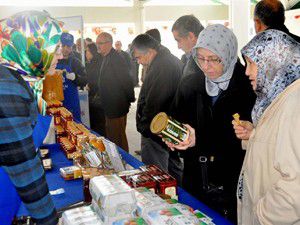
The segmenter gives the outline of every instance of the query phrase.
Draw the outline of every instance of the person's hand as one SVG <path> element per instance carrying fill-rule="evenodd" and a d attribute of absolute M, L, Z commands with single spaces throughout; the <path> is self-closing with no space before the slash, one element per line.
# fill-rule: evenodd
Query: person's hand
<path fill-rule="evenodd" d="M 67 73 L 66 76 L 66 78 L 73 81 L 73 79 L 74 81 L 76 77 L 75 73 Z"/>
<path fill-rule="evenodd" d="M 172 143 L 165 140 L 163 140 L 170 149 L 174 151 L 175 149 L 180 150 L 185 150 L 191 147 L 195 146 L 196 141 L 195 130 L 195 129 L 190 126 L 191 125 L 185 124 L 184 125 L 188 130 L 188 136 L 185 141 L 181 142 L 178 142 L 180 143 L 176 145 Z"/>
<path fill-rule="evenodd" d="M 90 91 L 90 87 L 88 83 L 87 85 L 85 85 L 83 89 L 84 91 L 88 91 L 89 92 Z"/>
<path fill-rule="evenodd" d="M 234 119 L 232 122 L 235 133 L 237 137 L 238 138 L 242 140 L 248 140 L 250 137 L 251 133 L 254 128 L 253 124 L 252 123 L 248 121 L 244 121 L 240 120 L 240 123 L 237 123 Z"/>

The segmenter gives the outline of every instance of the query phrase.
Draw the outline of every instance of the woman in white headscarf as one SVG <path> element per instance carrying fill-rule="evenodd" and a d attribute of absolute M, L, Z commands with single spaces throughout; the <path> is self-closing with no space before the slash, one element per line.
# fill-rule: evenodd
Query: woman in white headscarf
<path fill-rule="evenodd" d="M 252 89 L 249 81 L 245 75 L 245 69 L 239 61 L 237 55 L 237 40 L 233 32 L 224 26 L 219 24 L 209 26 L 200 33 L 198 39 L 197 43 L 193 51 L 193 57 L 202 72 L 183 78 L 179 86 L 175 100 L 176 104 L 173 117 L 179 121 L 191 125 L 195 130 L 188 126 L 191 130 L 189 139 L 185 142 L 175 146 L 168 143 L 169 147 L 186 151 L 181 151 L 185 160 L 184 164 L 183 187 L 208 205 L 233 221 L 236 221 L 236 185 L 243 160 L 244 152 L 241 147 L 241 142 L 236 139 L 234 131 L 231 124 L 232 114 L 239 113 L 241 117 L 246 120 L 250 120 L 251 116 L 251 112 L 255 99 L 255 95 Z M 186 112 L 185 102 L 194 102 L 195 111 Z"/>
<path fill-rule="evenodd" d="M 247 63 L 247 68 L 246 72 L 257 95 L 257 99 L 252 112 L 253 125 L 247 121 L 243 121 L 239 124 L 233 121 L 234 128 L 238 138 L 243 139 L 243 146 L 247 150 L 238 185 L 238 216 L 239 224 L 245 225 L 264 224 L 280 225 L 295 224 L 300 224 L 300 141 L 299 137 L 300 127 L 300 45 L 288 35 L 280 31 L 274 30 L 268 30 L 257 35 L 242 49 L 242 53 Z"/>

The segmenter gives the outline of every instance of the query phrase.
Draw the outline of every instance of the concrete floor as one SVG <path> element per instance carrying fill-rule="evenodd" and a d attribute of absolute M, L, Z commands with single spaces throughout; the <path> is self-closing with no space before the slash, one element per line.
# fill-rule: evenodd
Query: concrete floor
<path fill-rule="evenodd" d="M 137 102 L 140 91 L 140 87 L 137 87 L 133 90 L 135 90 L 135 94 L 136 100 L 135 102 L 131 104 L 130 110 L 127 116 L 127 122 L 126 133 L 129 145 L 129 150 L 130 154 L 134 156 L 140 160 L 141 159 L 139 155 L 135 154 L 135 151 L 140 150 L 141 146 L 141 137 L 140 133 L 136 130 L 136 116 Z"/>

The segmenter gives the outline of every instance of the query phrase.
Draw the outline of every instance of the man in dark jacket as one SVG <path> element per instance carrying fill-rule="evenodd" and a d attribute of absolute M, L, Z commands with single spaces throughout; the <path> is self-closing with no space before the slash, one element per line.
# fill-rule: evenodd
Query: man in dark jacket
<path fill-rule="evenodd" d="M 99 52 L 104 57 L 100 71 L 100 77 L 98 83 L 100 100 L 103 108 L 106 119 L 106 134 L 108 138 L 126 151 L 128 151 L 128 143 L 125 131 L 126 130 L 127 114 L 129 111 L 130 103 L 135 101 L 133 84 L 130 76 L 130 72 L 126 61 L 112 46 L 113 41 L 112 37 L 109 33 L 103 32 L 97 38 L 96 42 Z"/>
<path fill-rule="evenodd" d="M 187 75 L 196 73 L 200 71 L 199 67 L 196 64 L 191 56 L 192 54 L 191 52 L 197 41 L 199 33 L 204 29 L 202 25 L 198 19 L 195 16 L 191 15 L 185 15 L 183 16 L 182 16 L 176 20 L 172 27 L 172 31 L 174 38 L 178 44 L 178 48 L 184 51 L 185 54 L 183 55 L 181 60 L 184 64 L 183 75 L 183 77 L 187 76 Z"/>
<path fill-rule="evenodd" d="M 103 136 L 105 136 L 105 118 L 101 104 L 100 100 L 99 95 L 98 81 L 100 76 L 100 69 L 102 64 L 103 58 L 98 52 L 97 47 L 95 43 L 89 43 L 91 44 L 87 44 L 86 49 L 86 68 L 88 80 L 89 94 L 89 104 L 90 122 L 90 126 L 93 131 L 95 131 Z"/>
<path fill-rule="evenodd" d="M 146 77 L 140 92 L 137 109 L 136 121 L 137 123 L 137 129 L 142 135 L 142 140 L 141 153 L 142 161 L 146 164 L 154 164 L 173 175 L 180 183 L 182 166 L 177 153 L 175 152 L 170 152 L 168 148 L 161 142 L 160 138 L 150 132 L 150 124 L 155 115 L 160 112 L 169 112 L 170 104 L 176 91 L 181 74 L 182 68 L 182 64 L 179 59 L 172 55 L 168 49 L 161 45 L 152 37 L 146 34 L 142 34 L 137 36 L 132 43 L 132 51 L 135 58 L 139 64 L 145 65 L 148 67 Z"/>
<path fill-rule="evenodd" d="M 285 11 L 283 4 L 278 0 L 262 0 L 256 4 L 254 11 L 254 22 L 256 33 L 257 33 L 261 32 L 267 29 L 274 29 L 282 31 L 290 36 L 298 42 L 300 43 L 300 37 L 293 34 L 289 32 L 288 28 L 284 25 L 285 20 L 284 9 Z"/>

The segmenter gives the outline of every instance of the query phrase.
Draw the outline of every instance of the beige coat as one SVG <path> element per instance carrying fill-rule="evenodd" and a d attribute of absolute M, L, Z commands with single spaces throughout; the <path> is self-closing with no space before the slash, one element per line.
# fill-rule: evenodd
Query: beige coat
<path fill-rule="evenodd" d="M 291 85 L 273 101 L 273 103 L 267 108 L 253 131 L 249 140 L 245 145 L 247 150 L 240 177 L 240 181 L 238 187 L 238 220 L 240 225 L 254 225 L 258 224 L 271 225 L 284 225 L 293 224 L 300 225 L 300 79 Z"/>

